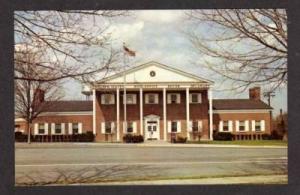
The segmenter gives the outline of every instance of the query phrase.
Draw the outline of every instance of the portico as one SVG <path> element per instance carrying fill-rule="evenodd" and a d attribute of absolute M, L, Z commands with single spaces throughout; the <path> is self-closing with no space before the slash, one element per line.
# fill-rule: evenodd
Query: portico
<path fill-rule="evenodd" d="M 191 134 L 196 128 L 192 125 L 197 123 L 197 130 L 201 132 L 206 139 L 211 138 L 212 130 L 212 126 L 209 121 L 209 110 L 213 107 L 208 105 L 213 102 L 207 100 L 207 92 L 211 87 L 212 82 L 163 65 L 155 62 L 151 62 L 137 67 L 95 83 L 93 87 L 93 115 L 93 133 L 100 139 L 104 138 L 102 134 L 111 133 L 115 135 L 116 141 L 121 141 L 124 134 L 133 133 L 143 135 L 145 139 L 167 140 L 171 133 L 176 133 L 181 136 L 186 137 L 190 140 Z M 106 132 L 101 129 L 107 129 L 105 125 L 112 127 L 110 132 Z M 107 111 L 111 114 L 103 113 Z"/>

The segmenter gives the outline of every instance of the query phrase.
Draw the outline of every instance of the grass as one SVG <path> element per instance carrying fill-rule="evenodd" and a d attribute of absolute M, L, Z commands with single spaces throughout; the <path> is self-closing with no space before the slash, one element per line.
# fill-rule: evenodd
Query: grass
<path fill-rule="evenodd" d="M 278 140 L 237 140 L 235 141 L 189 141 L 186 143 L 201 144 L 215 144 L 232 145 L 241 145 L 258 146 L 287 146 L 288 141 Z"/>

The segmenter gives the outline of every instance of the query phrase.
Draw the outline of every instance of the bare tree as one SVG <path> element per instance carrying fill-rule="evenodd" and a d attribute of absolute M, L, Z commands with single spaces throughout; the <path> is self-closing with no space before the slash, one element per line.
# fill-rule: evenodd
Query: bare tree
<path fill-rule="evenodd" d="M 30 143 L 31 127 L 32 121 L 38 117 L 47 107 L 51 106 L 49 101 L 56 101 L 62 98 L 64 94 L 60 90 L 60 81 L 38 81 L 29 79 L 27 80 L 17 79 L 19 80 L 15 80 L 15 115 L 22 118 L 26 119 L 26 129 L 28 137 L 28 143 Z M 55 76 L 51 70 L 41 67 L 33 67 L 32 64 L 40 58 L 42 54 L 38 52 L 25 51 L 23 54 L 19 53 L 14 57 L 17 59 L 21 59 L 29 63 L 19 63 L 19 60 L 15 65 L 15 75 L 19 77 L 30 78 L 37 78 L 37 76 L 41 77 L 49 75 Z"/>
<path fill-rule="evenodd" d="M 110 26 L 109 19 L 115 17 L 127 15 L 128 11 L 18 11 L 14 14 L 15 48 L 15 54 L 17 55 L 23 47 L 29 47 L 34 50 L 39 50 L 42 55 L 39 61 L 32 62 L 24 61 L 27 59 L 15 58 L 15 63 L 26 63 L 34 67 L 40 67 L 47 69 L 53 73 L 48 75 L 35 75 L 35 78 L 31 75 L 23 75 L 15 74 L 15 79 L 42 81 L 53 81 L 65 78 L 74 78 L 83 81 L 89 81 L 100 72 L 106 71 L 111 68 L 117 60 L 119 51 L 113 50 L 111 44 L 111 34 L 107 31 Z"/>
<path fill-rule="evenodd" d="M 196 50 L 202 58 L 201 65 L 228 80 L 232 80 L 235 85 L 234 89 L 239 89 L 244 90 L 250 85 L 261 85 L 266 87 L 269 91 L 273 91 L 280 86 L 287 84 L 287 16 L 285 10 L 273 9 L 241 9 L 217 10 L 195 10 L 187 12 L 190 20 L 196 24 L 196 28 L 187 33 L 188 37 Z M 206 29 L 198 30 L 203 27 Z"/>

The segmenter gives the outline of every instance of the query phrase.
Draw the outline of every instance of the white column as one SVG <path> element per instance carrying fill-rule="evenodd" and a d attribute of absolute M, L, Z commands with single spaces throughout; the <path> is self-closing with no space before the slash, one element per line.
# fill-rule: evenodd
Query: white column
<path fill-rule="evenodd" d="M 167 141 L 167 117 L 166 102 L 166 88 L 163 88 L 163 118 L 164 134 L 164 141 Z"/>
<path fill-rule="evenodd" d="M 96 135 L 96 100 L 97 102 L 96 97 L 96 91 L 97 90 L 93 89 L 93 134 Z"/>
<path fill-rule="evenodd" d="M 140 88 L 139 92 L 140 98 L 139 96 L 140 102 L 140 130 L 142 136 L 143 134 L 143 92 L 142 88 Z"/>
<path fill-rule="evenodd" d="M 212 140 L 213 140 L 213 113 L 212 109 L 213 105 L 212 104 L 212 91 L 210 88 L 208 92 L 209 100 L 209 139 Z"/>
<path fill-rule="evenodd" d="M 116 105 L 117 113 L 117 123 L 116 121 L 117 127 L 117 141 L 120 141 L 120 91 L 118 87 L 116 90 L 116 103 L 117 107 Z"/>
<path fill-rule="evenodd" d="M 189 89 L 187 86 L 186 91 L 186 124 L 187 136 L 187 140 L 190 140 L 190 136 L 189 127 L 190 129 L 189 125 L 190 117 L 189 100 Z"/>

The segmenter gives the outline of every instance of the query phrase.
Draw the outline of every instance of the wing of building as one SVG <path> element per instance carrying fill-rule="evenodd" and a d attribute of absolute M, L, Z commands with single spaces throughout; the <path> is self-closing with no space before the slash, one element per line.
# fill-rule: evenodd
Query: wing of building
<path fill-rule="evenodd" d="M 213 99 L 212 90 L 213 82 L 209 80 L 197 76 L 156 62 L 149 62 L 98 81 L 89 87 L 92 97 L 92 101 L 68 101 L 46 102 L 50 106 L 45 107 L 44 112 L 34 121 L 33 130 L 33 135 L 49 135 L 83 133 L 89 131 L 96 135 L 96 141 L 122 141 L 122 137 L 126 134 L 136 134 L 143 135 L 145 139 L 169 141 L 174 134 L 185 137 L 189 140 L 201 139 L 204 140 L 209 140 L 213 139 L 213 132 L 230 132 L 235 135 L 235 139 L 260 139 L 262 134 L 271 134 L 271 112 L 272 108 L 260 100 L 260 88 L 256 87 L 249 90 L 249 99 Z"/>

